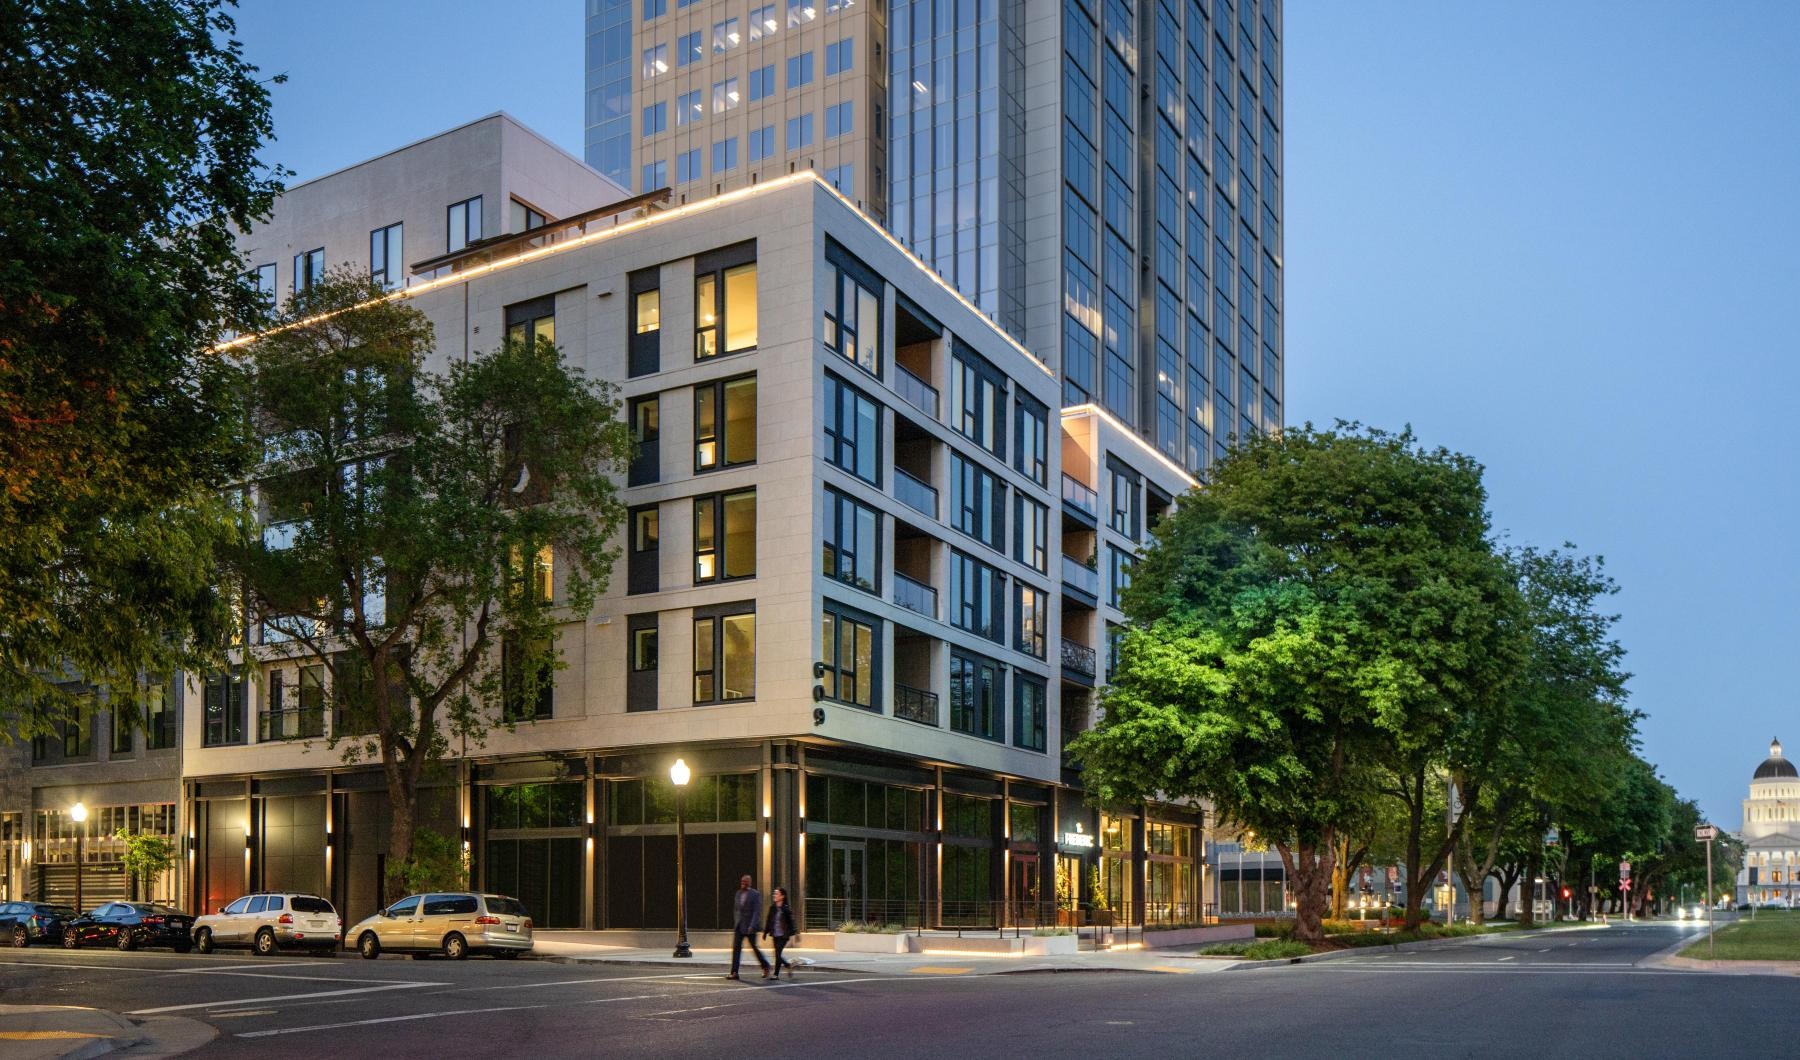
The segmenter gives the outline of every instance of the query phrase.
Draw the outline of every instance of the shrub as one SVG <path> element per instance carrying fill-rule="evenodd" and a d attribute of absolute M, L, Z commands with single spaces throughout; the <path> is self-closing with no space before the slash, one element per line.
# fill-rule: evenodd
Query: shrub
<path fill-rule="evenodd" d="M 1292 921 L 1279 921 L 1275 922 L 1258 923 L 1253 927 L 1257 938 L 1288 939 L 1292 937 L 1295 927 Z"/>
<path fill-rule="evenodd" d="M 845 921 L 838 927 L 837 931 L 853 934 L 902 934 L 907 930 L 904 925 L 897 923 L 888 923 L 853 921 Z"/>
<path fill-rule="evenodd" d="M 1252 960 L 1269 960 L 1288 959 L 1309 954 L 1311 949 L 1303 944 L 1287 940 L 1264 940 L 1260 941 L 1240 941 L 1210 945 L 1198 951 L 1202 955 L 1239 956 Z"/>
<path fill-rule="evenodd" d="M 1063 927 L 1039 927 L 1032 930 L 1033 937 L 1042 937 L 1065 936 L 1073 933 L 1070 929 Z"/>

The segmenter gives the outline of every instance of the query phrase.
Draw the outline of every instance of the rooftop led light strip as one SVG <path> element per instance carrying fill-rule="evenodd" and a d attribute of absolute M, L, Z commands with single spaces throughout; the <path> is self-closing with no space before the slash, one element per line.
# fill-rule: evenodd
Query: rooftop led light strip
<path fill-rule="evenodd" d="M 1139 434 L 1125 425 L 1103 407 L 1092 403 L 1082 404 L 1061 409 L 1061 418 L 1066 419 L 1087 415 L 1095 415 L 1114 427 L 1139 448 L 1172 471 L 1191 487 L 1197 486 L 1198 482 L 1188 472 L 1152 446 Z"/>
<path fill-rule="evenodd" d="M 826 183 L 815 171 L 806 170 L 629 221 L 422 282 L 381 296 L 376 302 L 409 298 L 543 258 L 582 247 L 662 222 L 729 205 L 752 196 L 807 182 L 827 191 L 916 266 L 931 280 L 974 314 L 998 337 L 1053 379 L 1057 373 L 1025 347 L 994 324 L 988 316 L 838 190 Z M 216 353 L 243 347 L 265 336 L 318 323 L 336 314 L 327 313 L 301 319 L 255 335 L 246 335 L 212 346 Z"/>

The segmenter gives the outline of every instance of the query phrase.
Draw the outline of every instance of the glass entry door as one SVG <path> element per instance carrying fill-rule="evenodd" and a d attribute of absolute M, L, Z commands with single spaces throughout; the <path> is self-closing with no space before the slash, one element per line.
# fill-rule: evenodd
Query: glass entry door
<path fill-rule="evenodd" d="M 829 927 L 834 930 L 847 920 L 865 922 L 870 920 L 867 899 L 866 874 L 867 857 L 865 844 L 832 840 L 830 847 L 830 871 L 827 882 L 828 892 Z"/>
<path fill-rule="evenodd" d="M 1012 907 L 1012 922 L 1017 925 L 1036 926 L 1051 918 L 1041 904 L 1041 879 L 1038 855 L 1013 853 L 1010 857 L 1009 895 Z"/>

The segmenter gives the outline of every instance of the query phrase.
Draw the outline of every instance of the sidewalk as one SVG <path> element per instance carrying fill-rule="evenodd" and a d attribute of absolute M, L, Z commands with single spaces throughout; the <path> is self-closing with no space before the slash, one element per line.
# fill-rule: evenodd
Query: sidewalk
<path fill-rule="evenodd" d="M 34 1005 L 0 1005 L 0 1054 L 11 1060 L 37 1060 L 51 1058 L 82 1060 L 129 1048 L 133 1057 L 172 1057 L 204 1045 L 216 1036 L 214 1029 L 194 1020 L 162 1016 L 137 1023 L 121 1015 L 93 1008 Z"/>
<path fill-rule="evenodd" d="M 1153 974 L 1189 974 L 1225 971 L 1243 962 L 1228 959 L 1198 958 L 1188 950 L 1117 949 L 1054 955 L 1003 955 L 938 951 L 927 953 L 887 954 L 841 952 L 825 947 L 790 947 L 786 953 L 800 968 L 801 977 L 811 971 L 847 972 L 868 975 L 978 975 L 1071 972 L 1133 972 Z M 730 964 L 730 948 L 694 947 L 692 959 L 672 958 L 672 945 L 654 948 L 611 945 L 598 941 L 603 936 L 598 932 L 536 932 L 533 956 L 570 964 L 602 963 L 659 966 L 674 970 L 690 970 L 695 974 L 725 974 Z M 752 978 L 759 976 L 754 956 L 747 952 L 742 957 L 742 972 Z M 764 955 L 772 956 L 772 948 L 763 942 Z"/>

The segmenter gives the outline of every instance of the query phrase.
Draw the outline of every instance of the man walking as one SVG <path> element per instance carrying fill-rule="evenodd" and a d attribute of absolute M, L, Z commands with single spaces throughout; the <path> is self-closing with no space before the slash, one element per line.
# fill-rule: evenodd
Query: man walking
<path fill-rule="evenodd" d="M 760 894 L 752 885 L 752 876 L 746 874 L 740 878 L 739 887 L 734 898 L 734 920 L 731 970 L 726 978 L 738 981 L 742 946 L 747 939 L 762 969 L 762 976 L 766 981 L 770 974 L 770 964 L 757 945 L 757 935 L 762 917 L 762 902 Z"/>

